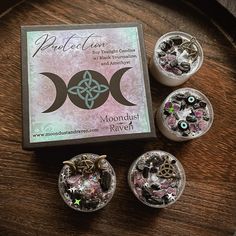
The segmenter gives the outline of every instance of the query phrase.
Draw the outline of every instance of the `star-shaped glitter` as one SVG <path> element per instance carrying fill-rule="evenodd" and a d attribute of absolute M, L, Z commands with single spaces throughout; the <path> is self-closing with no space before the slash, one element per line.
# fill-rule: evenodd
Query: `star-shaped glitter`
<path fill-rule="evenodd" d="M 75 204 L 76 205 L 80 205 L 80 203 L 81 199 L 75 199 L 74 205 Z"/>
<path fill-rule="evenodd" d="M 73 193 L 78 189 L 76 187 L 73 187 L 68 189 L 71 193 Z"/>
<path fill-rule="evenodd" d="M 175 198 L 172 194 L 168 194 L 168 198 L 170 201 L 174 201 L 175 199 Z"/>
<path fill-rule="evenodd" d="M 66 177 L 64 173 L 62 173 L 61 176 L 62 179 L 66 179 L 64 178 Z"/>
<path fill-rule="evenodd" d="M 62 172 L 61 177 L 60 179 L 61 183 L 65 183 L 66 182 L 66 178 L 64 177 L 66 177 L 64 173 L 63 174 Z"/>
<path fill-rule="evenodd" d="M 84 186 L 80 186 L 78 189 L 78 190 L 83 191 L 85 187 Z"/>

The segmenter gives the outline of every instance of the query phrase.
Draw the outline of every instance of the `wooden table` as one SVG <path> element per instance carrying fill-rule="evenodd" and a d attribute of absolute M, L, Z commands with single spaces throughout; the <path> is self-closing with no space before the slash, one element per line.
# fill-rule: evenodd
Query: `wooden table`
<path fill-rule="evenodd" d="M 0 207 L 0 236 L 33 235 L 138 235 L 171 235 L 190 236 L 201 235 L 214 236 L 233 235 L 236 230 L 236 158 L 235 146 L 236 118 L 235 107 L 236 49 L 223 32 L 213 24 L 207 16 L 183 2 L 179 1 L 124 0 L 120 1 L 112 0 L 72 0 L 68 1 L 44 0 L 21 1 L 20 4 L 0 18 L 0 90 Z M 157 139 L 152 142 L 133 142 L 69 147 L 61 149 L 32 152 L 23 151 L 21 147 L 22 133 L 20 38 L 20 25 L 40 24 L 61 24 L 111 22 L 129 22 L 138 21 L 143 24 L 147 57 L 151 57 L 156 40 L 167 31 L 179 30 L 184 31 L 196 36 L 203 46 L 205 57 L 202 68 L 187 83 L 179 87 L 191 87 L 199 90 L 206 94 L 213 104 L 215 115 L 213 127 L 205 136 L 189 142 L 179 143 L 168 141 L 157 131 Z M 63 202 L 58 192 L 57 184 L 58 174 L 62 166 L 62 161 L 68 159 L 77 153 L 89 152 L 107 154 L 117 174 L 117 187 L 115 195 L 107 207 L 95 213 L 81 214 L 70 209 Z M 146 207 L 137 201 L 127 185 L 127 172 L 132 161 L 142 153 L 154 149 L 165 150 L 175 155 L 182 163 L 185 169 L 187 177 L 187 184 L 184 193 L 177 203 L 164 210 L 157 210 Z M 154 112 L 163 100 L 174 89 L 162 86 L 150 78 L 151 84 Z"/>

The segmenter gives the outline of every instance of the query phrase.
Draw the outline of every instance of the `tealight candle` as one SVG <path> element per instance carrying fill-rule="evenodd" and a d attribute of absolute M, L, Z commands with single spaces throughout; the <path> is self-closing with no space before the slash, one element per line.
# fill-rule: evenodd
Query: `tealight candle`
<path fill-rule="evenodd" d="M 163 135 L 172 140 L 177 141 L 184 141 L 199 137 L 206 133 L 210 128 L 213 122 L 214 114 L 212 106 L 210 102 L 204 94 L 197 90 L 190 88 L 181 88 L 171 93 L 164 101 L 159 109 L 156 114 L 156 122 L 159 129 Z"/>
<path fill-rule="evenodd" d="M 201 46 L 195 37 L 183 32 L 176 31 L 170 32 L 164 35 L 157 41 L 154 49 L 154 53 L 151 59 L 150 64 L 150 69 L 151 73 L 156 80 L 161 83 L 168 86 L 177 86 L 183 83 L 188 80 L 190 76 L 197 72 L 201 66 L 203 62 L 203 51 Z"/>
<path fill-rule="evenodd" d="M 163 208 L 168 206 L 176 202 L 179 198 L 183 192 L 185 185 L 186 179 L 184 170 L 180 162 L 174 156 L 167 152 L 158 150 L 154 150 L 145 153 L 136 159 L 131 166 L 129 170 L 128 179 L 129 184 L 132 191 L 137 198 L 143 203 L 148 206 L 156 208 Z"/>
<path fill-rule="evenodd" d="M 64 162 L 63 161 L 64 165 L 60 173 L 58 182 L 59 190 L 61 196 L 67 205 L 73 209 L 84 212 L 90 212 L 98 210 L 106 206 L 111 199 L 115 191 L 116 185 L 116 178 L 115 173 L 113 168 L 107 160 L 105 155 L 100 156 L 96 154 L 87 153 L 76 156 L 70 160 Z"/>

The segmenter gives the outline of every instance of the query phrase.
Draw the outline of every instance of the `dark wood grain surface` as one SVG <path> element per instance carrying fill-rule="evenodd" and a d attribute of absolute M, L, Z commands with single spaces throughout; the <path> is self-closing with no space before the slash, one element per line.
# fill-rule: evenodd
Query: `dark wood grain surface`
<path fill-rule="evenodd" d="M 235 48 L 225 35 L 207 16 L 184 2 L 165 0 L 160 1 L 142 0 L 67 0 L 60 1 L 52 0 L 22 1 L 18 6 L 0 18 L 0 162 L 0 236 L 31 235 L 104 235 L 165 235 L 194 236 L 198 235 L 215 236 L 233 235 L 236 230 L 236 134 L 236 100 L 235 96 L 236 60 L 236 52 Z M 203 66 L 189 81 L 180 87 L 191 87 L 199 90 L 206 94 L 213 104 L 215 115 L 215 119 L 211 129 L 204 137 L 185 143 L 177 143 L 166 140 L 157 130 L 157 139 L 152 142 L 134 142 L 67 147 L 62 149 L 55 149 L 32 152 L 23 151 L 21 147 L 22 137 L 21 114 L 21 73 L 20 50 L 20 25 L 89 23 L 108 22 L 129 22 L 137 21 L 143 23 L 146 51 L 148 60 L 152 54 L 156 40 L 163 34 L 169 31 L 178 30 L 184 31 L 196 36 L 202 45 L 205 55 Z M 107 154 L 117 174 L 117 189 L 112 201 L 103 209 L 95 213 L 83 214 L 75 212 L 66 206 L 58 193 L 57 182 L 59 172 L 62 167 L 62 161 L 68 159 L 74 155 L 82 152 L 92 152 L 100 154 Z M 187 184 L 184 193 L 177 203 L 163 210 L 157 210 L 146 207 L 139 203 L 132 194 L 127 184 L 127 172 L 132 161 L 144 152 L 155 149 L 159 149 L 167 151 L 175 155 L 182 163 L 185 169 L 187 177 Z M 163 100 L 174 89 L 162 86 L 156 82 L 150 77 L 154 112 Z"/>

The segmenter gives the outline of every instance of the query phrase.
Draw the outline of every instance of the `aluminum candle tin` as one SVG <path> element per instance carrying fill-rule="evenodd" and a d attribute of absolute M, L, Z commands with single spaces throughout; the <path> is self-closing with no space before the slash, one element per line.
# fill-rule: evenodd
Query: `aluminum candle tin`
<path fill-rule="evenodd" d="M 159 129 L 163 135 L 172 140 L 177 141 L 185 141 L 199 137 L 206 133 L 210 128 L 213 122 L 214 114 L 212 106 L 210 102 L 204 94 L 197 90 L 190 88 L 181 88 L 171 93 L 164 101 L 161 106 L 156 113 L 156 123 Z"/>
<path fill-rule="evenodd" d="M 75 210 L 85 212 L 90 212 L 98 210 L 106 206 L 112 198 L 115 191 L 116 185 L 116 178 L 115 173 L 113 168 L 107 160 L 105 155 L 100 156 L 96 154 L 88 153 L 84 153 L 76 156 L 70 160 L 64 162 L 63 161 L 64 165 L 59 175 L 58 185 L 60 194 L 63 199 L 68 206 Z"/>
<path fill-rule="evenodd" d="M 180 162 L 174 156 L 167 152 L 158 150 L 153 150 L 155 151 L 150 151 L 143 154 L 134 161 L 129 170 L 128 178 L 128 182 L 133 193 L 141 202 L 150 207 L 157 208 L 164 208 L 176 202 L 179 198 L 183 192 L 185 185 L 186 179 L 184 170 Z"/>
<path fill-rule="evenodd" d="M 176 31 L 170 32 L 164 35 L 157 41 L 155 46 L 153 55 L 150 62 L 150 69 L 151 73 L 156 80 L 161 83 L 168 86 L 176 86 L 186 82 L 189 78 L 191 76 L 199 70 L 203 62 L 203 51 L 201 46 L 195 37 L 183 32 Z"/>

